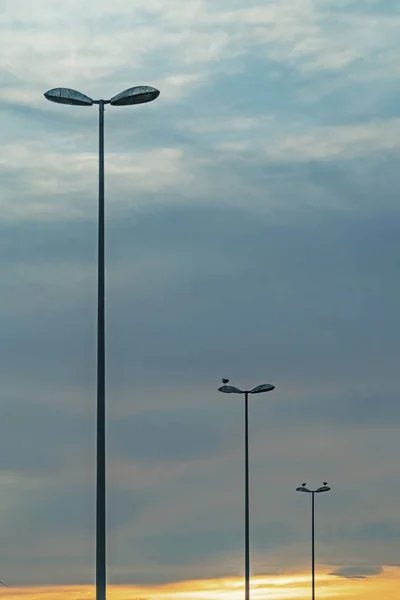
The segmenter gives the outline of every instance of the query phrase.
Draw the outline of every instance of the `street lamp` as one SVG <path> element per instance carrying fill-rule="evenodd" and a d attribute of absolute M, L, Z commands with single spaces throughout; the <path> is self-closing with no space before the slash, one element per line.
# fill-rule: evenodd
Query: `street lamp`
<path fill-rule="evenodd" d="M 262 384 L 250 390 L 242 390 L 236 387 L 229 385 L 224 385 L 217 389 L 218 391 L 229 394 L 245 394 L 245 600 L 250 600 L 250 560 L 249 525 L 249 450 L 248 427 L 248 398 L 249 394 L 259 394 L 275 390 L 275 386 L 270 384 Z M 223 383 L 227 384 L 230 380 L 222 379 Z"/>
<path fill-rule="evenodd" d="M 49 100 L 56 103 L 77 106 L 91 106 L 96 103 L 99 107 L 99 173 L 98 196 L 98 291 L 97 300 L 98 304 L 97 327 L 97 436 L 96 459 L 96 600 L 106 600 L 106 447 L 106 439 L 105 426 L 106 422 L 105 381 L 105 262 L 104 249 L 105 237 L 104 214 L 104 115 L 105 105 L 121 106 L 146 103 L 156 99 L 161 93 L 153 87 L 145 86 L 137 86 L 128 89 L 118 94 L 109 100 L 95 100 L 75 90 L 67 88 L 55 88 L 48 91 L 43 95 Z"/>
<path fill-rule="evenodd" d="M 316 494 L 330 491 L 331 489 L 327 484 L 327 482 L 323 482 L 323 486 L 315 490 L 311 490 L 306 487 L 307 483 L 303 483 L 300 487 L 296 488 L 296 491 L 311 494 L 312 502 L 312 600 L 315 600 L 315 504 L 314 499 Z"/>

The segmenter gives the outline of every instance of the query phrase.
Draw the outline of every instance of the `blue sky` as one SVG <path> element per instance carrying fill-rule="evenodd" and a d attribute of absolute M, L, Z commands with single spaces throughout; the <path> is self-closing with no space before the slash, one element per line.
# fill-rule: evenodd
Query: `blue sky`
<path fill-rule="evenodd" d="M 382 566 L 398 564 L 400 523 L 398 516 L 399 337 L 398 333 L 399 177 L 400 123 L 398 105 L 400 11 L 394 1 L 295 0 L 269 1 L 146 0 L 82 3 L 77 0 L 4 0 L 1 41 L 0 257 L 1 271 L 0 537 L 1 578 L 13 584 L 87 583 L 93 577 L 97 147 L 96 108 L 71 108 L 46 102 L 42 93 L 55 86 L 73 87 L 93 97 L 109 97 L 133 85 L 153 85 L 162 91 L 154 104 L 106 110 L 108 432 L 109 436 L 109 570 L 112 583 L 148 583 L 242 573 L 243 412 L 241 402 L 220 396 L 216 390 L 223 375 L 242 387 L 267 381 L 276 384 L 276 392 L 251 403 L 252 566 L 255 572 L 280 572 L 309 565 L 309 505 L 293 491 L 302 482 L 331 482 L 333 490 L 318 502 L 318 560 L 342 576 L 375 574 Z"/>

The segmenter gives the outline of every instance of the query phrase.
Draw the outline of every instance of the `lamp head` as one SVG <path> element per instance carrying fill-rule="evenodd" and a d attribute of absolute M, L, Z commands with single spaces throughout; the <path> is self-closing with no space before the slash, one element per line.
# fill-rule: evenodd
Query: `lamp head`
<path fill-rule="evenodd" d="M 160 94 L 159 90 L 149 86 L 136 86 L 121 92 L 115 96 L 111 99 L 110 104 L 116 106 L 121 106 L 145 103 L 150 102 L 156 99 Z"/>
<path fill-rule="evenodd" d="M 55 88 L 46 92 L 44 95 L 49 101 L 61 104 L 73 105 L 82 106 L 89 106 L 93 105 L 93 100 L 87 96 L 75 90 L 68 88 Z"/>

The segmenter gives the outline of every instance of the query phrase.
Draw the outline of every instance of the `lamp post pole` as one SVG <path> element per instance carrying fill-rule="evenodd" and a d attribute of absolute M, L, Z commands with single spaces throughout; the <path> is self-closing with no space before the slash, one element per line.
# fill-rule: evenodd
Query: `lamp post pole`
<path fill-rule="evenodd" d="M 250 518 L 249 495 L 249 447 L 248 424 L 248 393 L 246 390 L 245 395 L 245 600 L 250 600 Z"/>
<path fill-rule="evenodd" d="M 98 312 L 97 335 L 97 427 L 96 458 L 97 462 L 96 477 L 96 600 L 105 600 L 106 596 L 106 506 L 106 429 L 105 382 L 105 202 L 104 179 L 104 101 L 99 100 L 99 178 L 98 201 Z"/>
<path fill-rule="evenodd" d="M 315 600 L 315 491 L 311 491 L 312 503 L 312 600 Z"/>
<path fill-rule="evenodd" d="M 248 415 L 248 400 L 249 394 L 258 394 L 268 392 L 274 390 L 275 386 L 268 384 L 262 384 L 250 390 L 242 390 L 236 387 L 228 385 L 224 385 L 217 389 L 219 392 L 227 393 L 244 394 L 245 398 L 245 416 L 244 420 L 245 424 L 245 600 L 250 600 L 250 515 L 249 492 L 249 448 Z M 230 382 L 227 379 L 223 379 L 224 384 Z"/>
<path fill-rule="evenodd" d="M 105 203 L 104 180 L 104 119 L 105 105 L 122 106 L 145 103 L 155 100 L 161 92 L 149 86 L 137 86 L 123 91 L 109 100 L 95 100 L 75 90 L 67 88 L 54 88 L 43 94 L 48 100 L 57 103 L 78 106 L 91 106 L 96 103 L 99 107 L 99 171 L 98 194 L 98 279 L 97 302 L 97 406 L 96 429 L 96 600 L 106 600 L 107 576 L 106 549 L 106 428 L 105 357 Z"/>
<path fill-rule="evenodd" d="M 311 560 L 312 582 L 311 580 L 312 588 L 312 600 L 315 600 L 315 494 L 320 493 L 327 492 L 331 490 L 325 481 L 324 485 L 320 487 L 315 490 L 311 490 L 306 487 L 307 483 L 303 483 L 300 487 L 296 488 L 296 491 L 302 492 L 311 495 Z"/>

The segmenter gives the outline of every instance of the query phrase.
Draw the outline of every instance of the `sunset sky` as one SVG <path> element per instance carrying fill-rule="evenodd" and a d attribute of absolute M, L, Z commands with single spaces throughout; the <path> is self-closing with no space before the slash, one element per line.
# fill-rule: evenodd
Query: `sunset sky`
<path fill-rule="evenodd" d="M 243 598 L 243 403 L 216 392 L 223 376 L 240 386 L 274 383 L 275 392 L 250 400 L 251 542 L 255 598 L 308 598 L 310 594 L 310 498 L 293 491 L 304 481 L 314 487 L 327 480 L 333 491 L 316 498 L 318 597 L 361 600 L 393 598 L 400 583 L 400 403 L 399 266 L 400 244 L 400 8 L 395 0 L 2 0 L 0 47 L 0 218 L 0 579 L 11 587 L 0 589 L 4 598 L 91 598 L 94 575 L 97 137 L 97 109 L 60 106 L 47 102 L 42 93 L 56 86 L 71 87 L 91 96 L 108 98 L 133 85 L 153 85 L 162 91 L 155 103 L 134 107 L 106 107 L 108 493 L 108 563 L 111 598 L 206 600 Z"/>
<path fill-rule="evenodd" d="M 151 600 L 212 600 L 241 600 L 243 596 L 243 579 L 224 579 L 185 581 L 178 583 L 153 586 L 110 586 L 108 591 L 110 600 L 141 600 L 145 598 Z M 318 577 L 318 598 L 324 599 L 359 600 L 374 600 L 378 597 L 382 600 L 392 600 L 398 593 L 399 568 L 389 568 L 384 572 L 372 577 L 367 581 L 363 579 L 344 579 L 330 576 L 328 571 L 322 570 Z M 258 577 L 254 578 L 251 593 L 255 600 L 266 598 L 273 600 L 296 600 L 310 597 L 309 575 L 304 573 L 300 574 L 287 573 L 287 575 Z M 55 586 L 53 587 L 41 587 L 19 588 L 3 592 L 3 596 L 9 600 L 60 600 L 67 598 L 74 600 L 90 600 L 95 597 L 94 588 L 90 586 Z"/>

